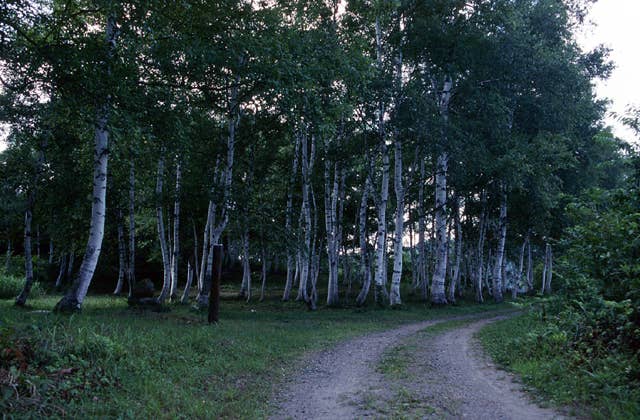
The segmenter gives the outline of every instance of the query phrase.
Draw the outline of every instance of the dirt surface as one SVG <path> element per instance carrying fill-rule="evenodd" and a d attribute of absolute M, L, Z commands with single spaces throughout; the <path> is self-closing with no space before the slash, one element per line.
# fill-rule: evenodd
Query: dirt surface
<path fill-rule="evenodd" d="M 457 317 L 416 323 L 346 341 L 328 350 L 310 354 L 303 364 L 303 368 L 283 386 L 274 400 L 274 419 L 338 419 L 399 417 L 409 418 L 532 419 L 562 418 L 555 411 L 538 407 L 527 398 L 508 374 L 495 368 L 481 352 L 473 334 L 488 323 L 503 318 L 494 316 L 489 319 L 473 320 L 436 335 L 430 334 L 427 328 L 444 321 L 461 320 L 470 317 Z M 385 372 L 383 359 L 396 358 L 397 369 L 392 374 Z"/>

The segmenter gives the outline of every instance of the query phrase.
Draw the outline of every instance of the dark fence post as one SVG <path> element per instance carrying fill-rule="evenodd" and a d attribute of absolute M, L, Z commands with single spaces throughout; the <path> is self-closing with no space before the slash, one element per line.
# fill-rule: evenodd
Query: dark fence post
<path fill-rule="evenodd" d="M 222 264 L 223 246 L 221 245 L 213 245 L 213 253 L 212 282 L 209 299 L 208 322 L 211 323 L 217 323 L 219 319 L 220 292 L 221 274 Z"/>

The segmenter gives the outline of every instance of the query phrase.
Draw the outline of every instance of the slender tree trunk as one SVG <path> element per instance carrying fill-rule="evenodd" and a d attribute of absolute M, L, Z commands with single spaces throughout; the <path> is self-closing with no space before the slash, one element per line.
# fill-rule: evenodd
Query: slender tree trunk
<path fill-rule="evenodd" d="M 239 297 L 246 299 L 247 303 L 252 297 L 251 290 L 251 276 L 249 248 L 249 239 L 248 226 L 245 225 L 244 230 L 242 236 L 242 254 L 243 276 Z"/>
<path fill-rule="evenodd" d="M 435 178 L 435 218 L 436 240 L 436 265 L 432 279 L 431 290 L 431 302 L 435 304 L 447 304 L 445 293 L 445 281 L 447 261 L 447 235 L 446 228 L 447 224 L 446 207 L 447 185 L 448 157 L 446 150 L 448 139 L 447 129 L 449 114 L 449 105 L 452 93 L 453 85 L 451 78 L 447 76 L 444 82 L 443 87 L 439 94 L 438 101 L 439 110 L 442 121 L 441 138 L 441 146 L 445 149 L 438 154 Z"/>
<path fill-rule="evenodd" d="M 40 238 L 40 232 L 39 225 L 40 224 L 36 225 L 36 238 L 35 242 L 36 248 L 36 255 L 39 261 L 41 257 Z"/>
<path fill-rule="evenodd" d="M 50 237 L 49 241 L 49 245 L 48 260 L 48 264 L 53 264 L 54 248 L 53 242 Z"/>
<path fill-rule="evenodd" d="M 447 261 L 447 227 L 446 204 L 446 176 L 448 161 L 448 157 L 446 153 L 441 153 L 438 157 L 437 161 L 436 182 L 435 226 L 436 234 L 436 266 L 433 274 L 431 288 L 431 302 L 435 304 L 446 304 L 447 300 L 445 294 L 445 281 Z"/>
<path fill-rule="evenodd" d="M 194 260 L 194 265 L 191 267 L 195 269 L 194 273 L 196 278 L 200 277 L 199 276 L 199 272 L 198 269 L 199 265 L 198 252 L 199 245 L 198 244 L 198 238 L 195 221 L 192 217 L 192 223 L 194 239 L 194 254 L 193 252 Z"/>
<path fill-rule="evenodd" d="M 187 280 L 181 299 L 181 304 L 187 304 L 189 300 L 189 294 L 190 290 L 193 280 L 194 275 L 194 271 L 190 261 L 188 261 L 187 272 Z M 197 254 L 197 246 L 196 249 L 195 254 Z"/>
<path fill-rule="evenodd" d="M 266 285 L 268 264 L 267 259 L 267 253 L 263 245 L 262 252 L 262 264 L 261 283 L 261 287 L 260 302 L 264 301 L 266 292 Z"/>
<path fill-rule="evenodd" d="M 197 302 L 203 301 L 206 296 L 203 296 L 203 292 L 204 288 L 208 257 L 209 245 L 209 239 L 211 235 L 211 229 L 213 210 L 213 205 L 212 201 L 209 201 L 208 209 L 207 214 L 207 219 L 204 230 L 203 235 L 202 255 L 200 268 L 198 280 L 198 293 L 196 299 Z"/>
<path fill-rule="evenodd" d="M 420 158 L 420 178 L 418 192 L 418 274 L 417 282 L 422 292 L 422 299 L 427 300 L 427 282 L 428 284 L 426 269 L 427 263 L 425 242 L 426 220 L 426 212 L 424 208 L 424 195 L 425 173 L 425 161 L 423 157 Z"/>
<path fill-rule="evenodd" d="M 454 263 L 453 272 L 450 281 L 448 292 L 448 300 L 450 303 L 454 303 L 456 299 L 455 298 L 456 287 L 459 283 L 462 254 L 462 245 L 463 241 L 462 236 L 462 228 L 460 218 L 460 197 L 456 194 L 453 198 L 453 211 L 455 230 L 455 236 Z"/>
<path fill-rule="evenodd" d="M 339 304 L 338 272 L 339 234 L 337 207 L 340 194 L 340 171 L 337 164 L 334 165 L 333 184 L 333 188 L 331 188 L 330 177 L 330 163 L 328 158 L 325 159 L 325 222 L 327 241 L 327 252 L 329 268 L 327 306 L 335 306 Z"/>
<path fill-rule="evenodd" d="M 550 244 L 547 244 L 546 246 L 548 258 L 547 256 L 547 278 L 546 280 L 544 293 L 549 294 L 551 293 L 551 284 L 553 272 L 553 259 L 552 248 Z"/>
<path fill-rule="evenodd" d="M 64 254 L 60 256 L 60 262 L 59 273 L 56 280 L 55 285 L 55 289 L 57 290 L 61 287 L 62 283 L 65 278 L 67 262 L 67 258 L 68 258 L 67 254 Z"/>
<path fill-rule="evenodd" d="M 484 189 L 481 193 L 481 204 L 482 208 L 479 223 L 479 232 L 477 252 L 477 266 L 475 283 L 476 293 L 476 301 L 481 304 L 484 300 L 483 295 L 483 281 L 484 275 L 483 271 L 484 267 L 484 245 L 486 233 L 487 216 L 486 207 L 486 192 Z"/>
<path fill-rule="evenodd" d="M 100 255 L 102 242 L 104 235 L 104 228 L 106 209 L 106 197 L 108 158 L 108 141 L 109 135 L 108 128 L 110 97 L 107 96 L 98 108 L 95 128 L 93 190 L 92 195 L 92 211 L 89 237 L 81 266 L 72 286 L 62 299 L 56 304 L 55 311 L 67 312 L 80 311 L 89 287 Z M 106 31 L 106 40 L 109 62 L 114 53 L 118 32 L 115 18 L 112 14 L 107 20 Z M 107 68 L 108 75 L 111 69 Z"/>
<path fill-rule="evenodd" d="M 518 290 L 522 282 L 523 276 L 524 263 L 524 259 L 525 251 L 528 239 L 528 236 L 525 238 L 521 247 L 519 259 L 519 268 L 518 272 L 517 279 L 512 286 L 512 299 L 517 299 Z"/>
<path fill-rule="evenodd" d="M 311 237 L 312 223 L 311 214 L 310 191 L 310 177 L 311 169 L 309 153 L 309 147 L 306 133 L 302 133 L 301 139 L 302 157 L 302 176 L 303 180 L 302 187 L 302 212 L 304 219 L 304 236 L 303 251 L 301 257 L 300 284 L 299 292 L 303 301 L 309 303 L 309 298 L 307 290 L 308 281 L 310 273 L 311 247 Z M 314 139 L 312 135 L 312 145 L 312 150 Z M 313 156 L 313 151 L 310 155 Z"/>
<path fill-rule="evenodd" d="M 135 286 L 135 266 L 136 244 L 135 212 L 135 163 L 132 156 L 130 160 L 129 177 L 129 254 L 128 269 L 127 274 L 129 291 L 128 292 L 128 297 L 132 297 L 133 290 Z"/>
<path fill-rule="evenodd" d="M 367 237 L 367 205 L 370 186 L 369 178 L 366 177 L 362 195 L 359 213 L 359 234 L 361 266 L 362 286 L 360 291 L 356 299 L 356 304 L 361 307 L 366 301 L 369 291 L 371 283 L 370 257 L 368 248 Z"/>
<path fill-rule="evenodd" d="M 21 292 L 14 302 L 18 306 L 25 306 L 28 297 L 33 285 L 34 276 L 33 275 L 32 250 L 31 238 L 32 236 L 31 228 L 32 220 L 32 211 L 34 196 L 33 190 L 29 195 L 29 198 L 24 220 L 24 242 L 25 264 L 25 284 Z"/>
<path fill-rule="evenodd" d="M 178 282 L 179 262 L 180 254 L 179 237 L 180 215 L 180 209 L 181 199 L 180 195 L 181 185 L 181 165 L 179 161 L 176 166 L 176 184 L 173 219 L 174 220 L 173 229 L 173 249 L 171 263 L 171 284 L 170 301 L 176 297 L 178 288 Z"/>
<path fill-rule="evenodd" d="M 287 202 L 285 216 L 285 229 L 288 235 L 292 236 L 293 199 L 293 192 L 295 185 L 298 168 L 298 161 L 300 145 L 300 136 L 296 134 L 292 169 L 287 194 Z M 286 281 L 282 299 L 284 301 L 289 301 L 292 287 L 295 281 L 294 269 L 297 271 L 297 264 L 294 268 L 295 262 L 294 250 L 289 246 L 286 247 L 286 260 L 287 268 Z"/>
<path fill-rule="evenodd" d="M 117 222 L 118 249 L 119 263 L 119 268 L 117 284 L 113 294 L 117 296 L 121 294 L 125 277 L 126 269 L 126 246 L 124 238 L 124 234 L 123 217 L 122 210 L 118 209 Z"/>
<path fill-rule="evenodd" d="M 157 299 L 157 303 L 163 304 L 170 292 L 171 280 L 171 262 L 170 251 L 168 246 L 163 214 L 162 195 L 163 187 L 164 165 L 164 156 L 161 156 L 158 165 L 156 188 L 155 192 L 156 196 L 156 214 L 157 228 L 161 250 L 163 265 L 163 286 L 160 294 Z"/>
<path fill-rule="evenodd" d="M 507 226 L 507 194 L 505 185 L 501 181 L 500 190 L 500 197 L 501 201 L 500 204 L 499 227 L 499 236 L 498 247 L 496 253 L 496 260 L 492 276 L 493 286 L 493 297 L 495 302 L 501 302 L 505 299 L 503 298 L 502 279 L 502 270 L 506 240 Z"/>

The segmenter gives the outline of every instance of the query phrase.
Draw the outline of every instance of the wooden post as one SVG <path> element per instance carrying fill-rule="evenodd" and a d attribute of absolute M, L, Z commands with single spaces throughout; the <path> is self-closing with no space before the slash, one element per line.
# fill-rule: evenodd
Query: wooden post
<path fill-rule="evenodd" d="M 211 282 L 212 282 L 209 299 L 208 323 L 217 323 L 219 319 L 220 288 L 223 246 L 218 244 L 213 246 L 213 258 L 212 277 Z"/>

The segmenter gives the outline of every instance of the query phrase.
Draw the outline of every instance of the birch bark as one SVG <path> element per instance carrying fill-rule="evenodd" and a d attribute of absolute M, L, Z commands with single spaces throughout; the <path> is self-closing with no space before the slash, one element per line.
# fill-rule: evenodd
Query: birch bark
<path fill-rule="evenodd" d="M 157 299 L 157 303 L 163 304 L 170 292 L 171 282 L 171 262 L 170 251 L 168 246 L 163 215 L 162 194 L 163 187 L 164 165 L 164 155 L 159 159 L 155 193 L 156 195 L 156 214 L 157 230 L 160 244 L 163 266 L 163 285 L 160 294 Z"/>
<path fill-rule="evenodd" d="M 285 229 L 287 234 L 291 236 L 292 227 L 293 205 L 293 192 L 296 180 L 298 168 L 298 161 L 300 145 L 300 139 L 298 133 L 296 133 L 295 138 L 294 154 L 293 158 L 292 169 L 287 194 L 287 201 L 285 217 Z M 285 286 L 282 299 L 285 302 L 289 300 L 292 287 L 295 281 L 294 269 L 297 271 L 297 266 L 295 260 L 294 251 L 291 246 L 287 246 L 286 253 L 286 270 L 287 270 Z"/>
<path fill-rule="evenodd" d="M 173 249 L 171 263 L 171 282 L 170 301 L 176 297 L 178 286 L 179 258 L 180 258 L 179 234 L 180 218 L 180 210 L 181 200 L 180 196 L 181 184 L 181 166 L 180 162 L 177 162 L 176 169 L 176 184 L 174 205 L 173 224 Z"/>
<path fill-rule="evenodd" d="M 94 142 L 94 149 L 92 205 L 90 229 L 88 242 L 80 269 L 70 289 L 60 301 L 55 305 L 55 311 L 66 312 L 80 311 L 99 259 L 104 232 L 106 205 L 107 172 L 108 162 L 108 147 L 109 133 L 108 129 L 109 113 L 111 98 L 107 95 L 97 110 L 96 114 Z M 106 73 L 110 73 L 109 62 L 114 55 L 118 33 L 115 16 L 111 15 L 107 18 L 106 29 L 106 45 L 108 57 Z"/>
<path fill-rule="evenodd" d="M 126 269 L 127 264 L 126 261 L 126 246 L 124 238 L 123 218 L 122 212 L 119 208 L 117 218 L 117 226 L 118 246 L 119 266 L 119 270 L 117 284 L 113 294 L 117 296 L 122 293 L 123 284 L 125 279 Z"/>
<path fill-rule="evenodd" d="M 507 196 L 506 187 L 502 181 L 500 184 L 500 203 L 499 226 L 499 236 L 498 247 L 496 251 L 496 261 L 494 267 L 492 278 L 493 282 L 493 295 L 494 301 L 498 303 L 503 301 L 502 275 L 502 271 L 505 248 L 507 228 Z"/>

